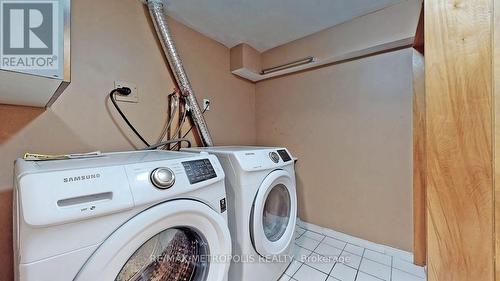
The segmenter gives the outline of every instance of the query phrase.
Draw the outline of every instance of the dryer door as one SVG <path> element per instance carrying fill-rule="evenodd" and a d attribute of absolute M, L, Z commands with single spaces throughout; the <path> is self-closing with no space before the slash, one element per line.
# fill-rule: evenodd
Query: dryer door
<path fill-rule="evenodd" d="M 279 255 L 284 253 L 292 241 L 296 222 L 297 208 L 296 189 L 294 181 L 288 172 L 281 170 L 276 170 L 269 174 L 262 183 L 257 193 L 252 212 L 253 212 L 251 225 L 252 227 L 252 241 L 257 252 L 264 257 Z"/>
<path fill-rule="evenodd" d="M 79 281 L 144 281 L 148 280 L 167 281 L 213 281 L 224 280 L 229 268 L 229 257 L 231 253 L 231 243 L 229 231 L 226 223 L 222 216 L 203 203 L 190 200 L 176 200 L 157 205 L 138 214 L 111 234 L 88 260 L 75 279 Z"/>

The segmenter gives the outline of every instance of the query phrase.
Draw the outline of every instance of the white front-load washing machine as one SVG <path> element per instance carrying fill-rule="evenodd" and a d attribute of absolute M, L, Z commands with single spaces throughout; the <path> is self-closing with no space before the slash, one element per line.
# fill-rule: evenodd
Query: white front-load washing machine
<path fill-rule="evenodd" d="M 233 241 L 233 260 L 229 273 L 229 280 L 240 281 L 276 281 L 290 263 L 297 212 L 296 185 L 294 167 L 294 160 L 286 148 L 252 147 L 233 147 L 213 147 L 184 149 L 185 151 L 209 153 L 217 156 L 226 174 L 226 190 L 228 201 L 229 226 Z"/>
<path fill-rule="evenodd" d="M 15 278 L 19 281 L 122 281 L 126 280 L 143 281 L 149 280 L 162 281 L 218 281 L 227 280 L 231 242 L 230 234 L 227 224 L 226 200 L 223 170 L 215 156 L 188 153 L 157 151 L 110 153 L 97 158 L 33 162 L 18 159 L 15 166 L 14 223 Z"/>

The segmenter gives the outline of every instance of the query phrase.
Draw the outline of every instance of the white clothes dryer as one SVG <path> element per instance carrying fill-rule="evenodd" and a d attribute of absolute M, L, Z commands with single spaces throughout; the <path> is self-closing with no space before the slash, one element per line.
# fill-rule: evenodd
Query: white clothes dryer
<path fill-rule="evenodd" d="M 291 261 L 291 250 L 293 243 L 297 212 L 296 185 L 294 167 L 294 160 L 286 148 L 260 147 L 242 147 L 233 146 L 225 147 L 188 148 L 184 151 L 199 152 L 207 152 L 217 156 L 226 174 L 226 190 L 228 201 L 229 226 L 233 241 L 233 253 L 234 257 L 229 272 L 229 280 L 248 281 L 275 281 L 279 278 Z"/>

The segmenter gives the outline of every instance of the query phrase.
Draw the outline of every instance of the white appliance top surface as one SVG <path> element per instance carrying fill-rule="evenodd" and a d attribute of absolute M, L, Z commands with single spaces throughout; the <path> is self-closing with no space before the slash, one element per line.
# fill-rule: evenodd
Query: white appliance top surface
<path fill-rule="evenodd" d="M 199 147 L 182 149 L 185 151 L 210 153 L 217 155 L 231 155 L 233 159 L 230 161 L 237 161 L 241 169 L 245 171 L 259 171 L 269 169 L 274 169 L 285 166 L 295 164 L 292 160 L 296 160 L 289 152 L 286 148 L 280 147 L 269 147 L 247 146 L 222 146 L 218 147 Z M 276 153 L 281 150 L 285 150 L 289 158 L 288 160 L 284 159 L 283 156 L 278 156 L 279 158 L 276 163 L 271 159 L 270 154 L 271 152 Z"/>
<path fill-rule="evenodd" d="M 188 148 L 184 150 L 189 151 L 195 151 L 216 152 L 234 152 L 253 151 L 263 150 L 276 149 L 282 149 L 279 147 L 269 147 L 249 146 L 216 146 L 214 147 L 202 147 Z"/>
<path fill-rule="evenodd" d="M 39 161 L 26 161 L 22 159 L 18 159 L 17 161 L 21 168 L 21 172 L 39 172 L 55 170 L 62 170 L 79 169 L 93 167 L 98 167 L 131 164 L 145 162 L 149 162 L 185 158 L 191 158 L 195 156 L 191 153 L 154 150 L 149 151 L 129 151 L 123 152 L 103 153 L 102 156 L 90 158 L 61 160 Z"/>

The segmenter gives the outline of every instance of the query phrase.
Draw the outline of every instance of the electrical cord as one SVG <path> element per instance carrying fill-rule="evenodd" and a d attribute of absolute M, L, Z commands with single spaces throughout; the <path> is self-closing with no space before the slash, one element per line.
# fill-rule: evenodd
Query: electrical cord
<path fill-rule="evenodd" d="M 118 112 L 122 118 L 127 124 L 130 128 L 135 134 L 147 147 L 151 146 L 141 135 L 130 122 L 120 108 L 117 103 L 115 97 L 115 93 L 119 93 L 123 95 L 128 95 L 131 93 L 131 89 L 126 87 L 121 87 L 123 88 L 117 88 L 112 90 L 109 95 L 111 101 L 115 108 Z"/>
<path fill-rule="evenodd" d="M 166 141 L 163 141 L 153 145 L 147 147 L 140 150 L 153 150 L 158 148 L 169 144 L 176 143 L 176 147 L 179 143 L 186 142 L 188 145 L 188 147 L 191 147 L 192 145 L 191 141 L 187 139 L 183 138 L 179 139 L 174 139 Z"/>
<path fill-rule="evenodd" d="M 187 135 L 191 132 L 194 126 L 195 125 L 191 125 L 187 132 L 183 135 L 181 139 L 185 139 Z M 202 112 L 203 115 L 207 110 L 209 105 L 207 103 L 207 105 Z M 172 150 L 176 149 L 179 144 L 178 142 L 177 144 L 172 147 L 171 150 Z"/>
<path fill-rule="evenodd" d="M 183 113 L 183 116 L 182 116 L 180 124 L 178 126 L 172 136 L 174 136 L 178 135 L 185 122 L 185 120 L 187 116 L 188 111 L 190 111 L 190 108 L 186 106 L 186 107 Z"/>
<path fill-rule="evenodd" d="M 156 149 L 159 147 L 163 147 L 169 144 L 175 143 L 175 145 L 170 149 L 173 150 L 179 146 L 180 146 L 182 142 L 186 142 L 188 145 L 188 147 L 191 147 L 191 141 L 185 138 L 191 131 L 195 125 L 191 125 L 188 131 L 179 139 L 175 139 L 159 142 L 155 144 L 151 145 L 146 141 L 130 122 L 121 109 L 118 105 L 115 96 L 116 93 L 127 96 L 131 94 L 131 89 L 127 87 L 122 87 L 113 89 L 109 94 L 110 99 L 113 105 L 118 112 L 122 118 L 139 139 L 147 146 L 140 150 L 151 150 Z M 190 111 L 189 106 L 184 112 L 181 122 L 176 130 L 175 135 L 177 135 L 181 130 L 187 116 L 187 112 Z M 207 110 L 209 105 L 207 105 L 202 112 L 203 115 Z M 167 125 L 165 131 L 170 127 L 171 120 Z"/>
<path fill-rule="evenodd" d="M 165 137 L 167 132 L 170 128 L 172 124 L 174 118 L 173 117 L 176 113 L 179 106 L 179 101 L 176 95 L 174 94 L 178 93 L 175 91 L 169 95 L 169 96 L 175 95 L 172 97 L 174 106 L 174 108 L 171 114 L 170 115 L 170 119 L 167 124 L 164 128 L 160 136 L 157 141 L 158 143 L 162 141 Z M 169 106 L 171 106 L 172 102 L 171 102 Z"/>

